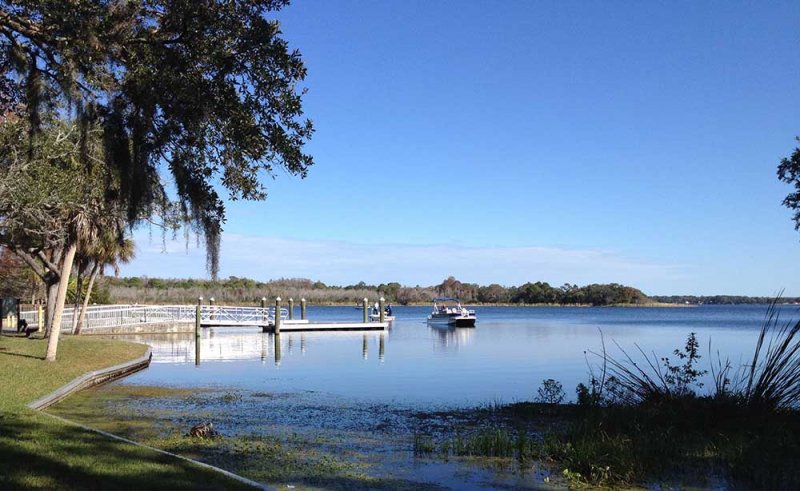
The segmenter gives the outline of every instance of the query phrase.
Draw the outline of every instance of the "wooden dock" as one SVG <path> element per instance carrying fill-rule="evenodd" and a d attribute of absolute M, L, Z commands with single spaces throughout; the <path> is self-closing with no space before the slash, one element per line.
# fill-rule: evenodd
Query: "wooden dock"
<path fill-rule="evenodd" d="M 308 320 L 287 320 L 285 319 L 280 322 L 279 332 L 310 332 L 333 331 L 384 331 L 388 329 L 390 322 L 384 322 L 312 322 Z M 210 320 L 204 320 L 200 326 L 204 328 L 213 327 L 247 327 L 249 326 L 261 328 L 263 332 L 275 332 L 275 322 L 270 322 L 266 323 L 254 321 Z"/>
<path fill-rule="evenodd" d="M 383 331 L 387 330 L 389 326 L 389 322 L 325 322 L 311 322 L 307 320 L 282 320 L 280 323 L 280 332 L 308 332 L 331 331 Z M 275 327 L 274 323 L 266 326 L 263 332 L 275 332 Z"/>

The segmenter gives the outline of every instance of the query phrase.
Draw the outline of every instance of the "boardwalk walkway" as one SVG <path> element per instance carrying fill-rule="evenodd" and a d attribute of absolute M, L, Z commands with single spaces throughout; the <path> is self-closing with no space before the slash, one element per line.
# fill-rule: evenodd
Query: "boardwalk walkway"
<path fill-rule="evenodd" d="M 82 331 L 87 334 L 106 332 L 115 328 L 168 324 L 172 325 L 194 323 L 196 318 L 196 306 L 186 305 L 103 305 L 88 307 Z M 275 308 L 204 305 L 201 309 L 201 326 L 262 326 L 275 325 Z M 71 333 L 75 311 L 74 307 L 64 308 L 61 328 L 62 332 Z M 29 326 L 39 326 L 41 321 L 38 310 L 21 311 L 21 318 L 26 320 Z M 282 320 L 288 319 L 288 310 L 281 308 L 280 315 Z"/>

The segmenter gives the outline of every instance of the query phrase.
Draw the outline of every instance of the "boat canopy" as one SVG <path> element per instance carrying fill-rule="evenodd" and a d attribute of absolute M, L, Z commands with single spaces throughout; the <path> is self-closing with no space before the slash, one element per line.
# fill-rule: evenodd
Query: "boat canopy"
<path fill-rule="evenodd" d="M 453 302 L 460 303 L 459 299 L 452 297 L 438 297 L 433 299 L 433 302 L 438 302 L 436 303 L 445 302 Z"/>

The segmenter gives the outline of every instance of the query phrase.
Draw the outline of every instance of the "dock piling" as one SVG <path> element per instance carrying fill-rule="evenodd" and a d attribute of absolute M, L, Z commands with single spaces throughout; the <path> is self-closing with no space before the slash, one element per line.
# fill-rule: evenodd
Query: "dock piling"
<path fill-rule="evenodd" d="M 294 307 L 294 302 L 293 298 L 289 298 L 288 303 L 289 306 L 288 319 L 293 321 L 294 317 L 293 311 Z"/>
<path fill-rule="evenodd" d="M 275 303 L 275 310 L 274 327 L 274 331 L 277 336 L 280 332 L 281 318 L 281 298 L 277 296 Z"/>
<path fill-rule="evenodd" d="M 363 321 L 364 323 L 368 323 L 368 299 L 365 297 L 362 302 L 363 306 Z"/>
<path fill-rule="evenodd" d="M 201 320 L 201 308 L 203 297 L 199 297 L 195 312 L 195 366 L 200 365 L 200 354 Z"/>
<path fill-rule="evenodd" d="M 262 332 L 267 332 L 268 316 L 267 303 L 267 301 L 266 297 L 262 297 L 261 300 L 261 308 L 263 309 L 262 320 L 263 324 L 262 325 Z"/>
<path fill-rule="evenodd" d="M 301 298 L 301 320 L 306 320 L 306 300 L 305 298 Z"/>
<path fill-rule="evenodd" d="M 380 297 L 379 300 L 379 320 L 382 324 L 385 320 L 385 316 L 384 305 L 385 300 L 384 297 Z"/>

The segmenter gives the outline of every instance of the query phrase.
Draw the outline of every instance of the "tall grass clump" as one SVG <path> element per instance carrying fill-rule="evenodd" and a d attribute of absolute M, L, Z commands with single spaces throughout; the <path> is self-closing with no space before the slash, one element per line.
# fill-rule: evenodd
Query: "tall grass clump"
<path fill-rule="evenodd" d="M 605 392 L 605 402 L 613 404 L 634 405 L 644 402 L 655 402 L 679 398 L 692 397 L 696 395 L 695 389 L 703 388 L 703 383 L 697 380 L 708 372 L 697 367 L 701 357 L 696 334 L 692 332 L 688 336 L 683 349 L 676 349 L 672 352 L 679 360 L 676 365 L 669 357 L 659 357 L 652 353 L 648 354 L 636 343 L 636 348 L 642 356 L 641 361 L 637 362 L 628 352 L 615 343 L 625 358 L 619 360 L 608 354 L 604 349 L 601 355 L 603 362 L 603 371 L 602 382 L 593 382 L 593 387 L 601 386 L 594 390 L 600 393 Z M 606 370 L 610 375 L 606 378 Z M 579 396 L 581 390 L 579 385 Z"/>
<path fill-rule="evenodd" d="M 781 322 L 776 298 L 770 305 L 764 318 L 751 363 L 735 372 L 727 359 L 723 365 L 720 358 L 717 364 L 718 369 L 714 375 L 717 396 L 721 398 L 732 398 L 750 409 L 770 412 L 800 408 L 800 331 L 800 321 Z"/>
<path fill-rule="evenodd" d="M 753 410 L 774 411 L 800 408 L 800 321 L 781 322 L 776 298 L 769 306 L 763 320 L 751 361 L 737 368 L 717 352 L 715 361 L 711 363 L 710 370 L 714 384 L 710 396 L 720 401 Z M 699 398 L 697 391 L 705 386 L 699 379 L 710 372 L 699 368 L 700 346 L 695 333 L 690 333 L 683 348 L 674 350 L 677 362 L 645 352 L 638 344 L 634 345 L 641 356 L 638 361 L 632 355 L 615 343 L 622 355 L 619 360 L 606 351 L 604 342 L 602 353 L 591 352 L 602 360 L 601 375 L 597 378 L 593 372 L 591 386 L 580 384 L 578 388 L 578 402 L 592 402 L 608 405 L 634 405 L 680 398 Z"/>
<path fill-rule="evenodd" d="M 710 370 L 713 386 L 705 393 L 701 380 L 709 371 L 700 367 L 700 346 L 694 333 L 690 333 L 682 347 L 673 351 L 672 357 L 655 355 L 635 345 L 638 353 L 629 353 L 617 345 L 623 356 L 611 356 L 604 347 L 597 355 L 603 364 L 590 368 L 591 383 L 578 385 L 577 392 L 581 417 L 558 437 L 562 447 L 554 446 L 553 456 L 572 476 L 594 484 L 609 483 L 623 484 L 670 478 L 677 469 L 687 469 L 702 481 L 710 475 L 723 477 L 736 486 L 769 489 L 800 489 L 800 473 L 795 472 L 796 462 L 800 461 L 800 321 L 781 322 L 776 298 L 768 308 L 751 358 L 743 365 L 736 366 L 718 353 L 714 357 L 709 348 Z"/>

